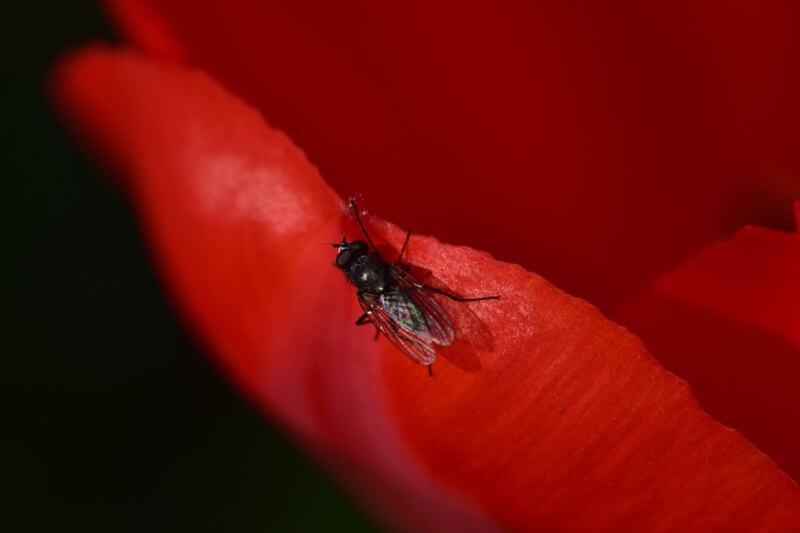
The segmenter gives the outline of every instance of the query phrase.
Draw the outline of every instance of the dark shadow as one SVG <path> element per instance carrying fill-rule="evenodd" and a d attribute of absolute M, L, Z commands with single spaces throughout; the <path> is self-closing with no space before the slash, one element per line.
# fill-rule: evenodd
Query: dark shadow
<path fill-rule="evenodd" d="M 460 369 L 466 372 L 478 372 L 483 368 L 477 352 L 467 343 L 457 338 L 451 346 L 444 348 L 439 351 L 439 356 L 445 359 Z"/>

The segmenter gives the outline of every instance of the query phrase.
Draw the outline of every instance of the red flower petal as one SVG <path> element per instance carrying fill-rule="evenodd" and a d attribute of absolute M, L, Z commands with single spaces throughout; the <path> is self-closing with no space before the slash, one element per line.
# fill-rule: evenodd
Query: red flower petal
<path fill-rule="evenodd" d="M 621 321 L 642 337 L 664 365 L 689 381 L 702 406 L 724 423 L 739 430 L 797 480 L 800 479 L 800 380 L 800 236 L 756 227 L 747 227 L 729 241 L 712 246 L 688 260 L 677 269 L 661 277 L 651 289 L 621 313 Z"/>
<path fill-rule="evenodd" d="M 730 3 L 711 0 L 671 3 L 602 2 L 597 4 L 461 2 L 458 7 L 428 2 L 348 2 L 232 0 L 224 3 L 144 0 L 185 49 L 189 60 L 212 73 L 299 141 L 340 194 L 363 193 L 375 209 L 396 222 L 438 235 L 450 242 L 468 242 L 534 270 L 605 309 L 613 309 L 691 253 L 750 222 L 784 226 L 790 221 L 773 217 L 800 197 L 800 98 L 799 6 L 797 2 L 757 1 Z M 127 24 L 131 38 L 152 51 L 145 34 Z M 471 215 L 451 216 L 457 207 Z"/>
<path fill-rule="evenodd" d="M 132 55 L 93 50 L 68 61 L 60 71 L 59 86 L 66 105 L 94 136 L 101 136 L 130 175 L 132 189 L 167 280 L 191 324 L 209 342 L 230 374 L 255 400 L 341 473 L 375 509 L 416 531 L 486 531 L 498 526 L 531 531 L 792 531 L 800 527 L 800 489 L 766 457 L 736 433 L 717 424 L 699 409 L 684 384 L 660 368 L 629 333 L 603 318 L 593 307 L 556 289 L 540 277 L 471 249 L 445 245 L 429 237 L 415 237 L 409 249 L 410 262 L 428 267 L 437 278 L 467 295 L 499 291 L 504 300 L 471 305 L 456 317 L 463 340 L 444 352 L 433 380 L 385 341 L 372 342 L 372 332 L 352 326 L 360 311 L 354 294 L 331 264 L 333 252 L 326 244 L 339 238 L 346 210 L 288 138 L 265 125 L 259 116 L 200 73 L 152 63 Z M 404 236 L 398 228 L 373 218 L 367 220 L 374 232 L 397 246 Z M 494 343 L 493 354 L 480 351 Z"/>
<path fill-rule="evenodd" d="M 136 1 L 105 2 L 112 18 L 117 21 L 124 33 L 128 35 L 136 35 L 139 43 L 153 54 L 163 59 L 168 59 L 174 61 L 181 61 L 186 59 L 187 53 L 157 12 L 146 2 Z"/>

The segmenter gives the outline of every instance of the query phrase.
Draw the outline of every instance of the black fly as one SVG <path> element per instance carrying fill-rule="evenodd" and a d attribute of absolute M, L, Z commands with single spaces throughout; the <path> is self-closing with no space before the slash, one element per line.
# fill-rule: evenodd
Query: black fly
<path fill-rule="evenodd" d="M 373 324 L 378 332 L 382 333 L 401 351 L 415 362 L 427 366 L 429 375 L 433 375 L 431 368 L 436 359 L 435 346 L 449 346 L 454 342 L 455 333 L 451 318 L 429 292 L 436 293 L 459 302 L 487 300 L 499 300 L 499 296 L 490 296 L 463 298 L 417 281 L 401 261 L 412 232 L 408 232 L 396 263 L 390 263 L 381 258 L 361 220 L 355 201 L 351 199 L 349 204 L 366 239 L 348 242 L 344 236 L 341 243 L 332 244 L 337 249 L 336 266 L 342 270 L 345 276 L 357 289 L 358 300 L 364 312 L 356 321 L 356 325 Z"/>

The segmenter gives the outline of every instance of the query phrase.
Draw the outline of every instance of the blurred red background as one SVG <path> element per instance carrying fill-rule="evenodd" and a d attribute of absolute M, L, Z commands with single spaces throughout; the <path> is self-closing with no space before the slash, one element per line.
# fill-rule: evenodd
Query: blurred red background
<path fill-rule="evenodd" d="M 798 143 L 800 135 L 798 4 L 790 2 L 534 2 L 276 2 L 248 0 L 218 4 L 169 0 L 162 2 L 110 2 L 133 41 L 157 54 L 178 56 L 205 69 L 262 112 L 270 123 L 288 132 L 341 195 L 362 194 L 366 208 L 395 223 L 457 243 L 469 244 L 544 275 L 558 286 L 611 312 L 660 273 L 712 241 L 730 236 L 745 223 L 791 229 L 791 202 L 800 196 Z"/>

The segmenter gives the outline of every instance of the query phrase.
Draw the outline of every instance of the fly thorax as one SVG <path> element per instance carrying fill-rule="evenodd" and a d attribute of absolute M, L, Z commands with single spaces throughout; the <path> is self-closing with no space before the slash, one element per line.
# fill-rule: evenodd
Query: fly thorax
<path fill-rule="evenodd" d="M 367 255 L 363 255 L 352 262 L 349 268 L 349 276 L 352 282 L 361 290 L 374 293 L 379 293 L 383 291 L 386 285 L 385 276 L 385 268 L 383 264 L 374 258 Z"/>

